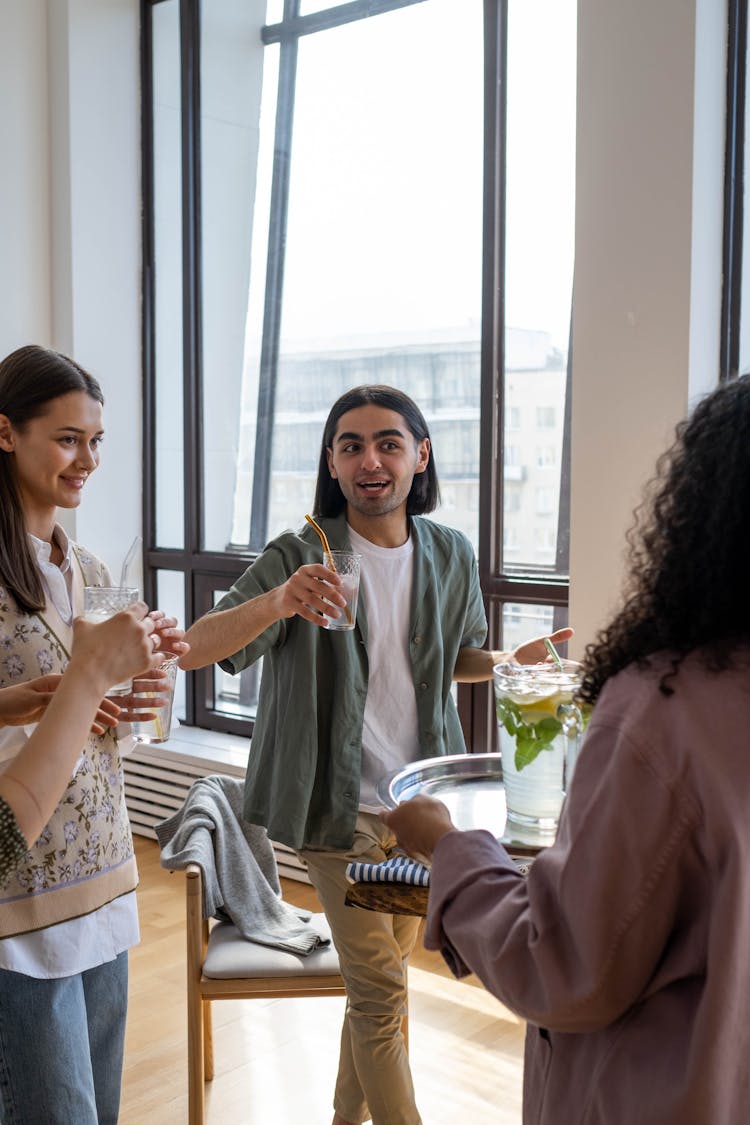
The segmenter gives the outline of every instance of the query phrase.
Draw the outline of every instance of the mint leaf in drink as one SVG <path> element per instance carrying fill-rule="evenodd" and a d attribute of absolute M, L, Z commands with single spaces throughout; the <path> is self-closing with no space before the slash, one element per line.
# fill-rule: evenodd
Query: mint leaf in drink
<path fill-rule="evenodd" d="M 557 719 L 550 717 L 546 717 L 538 722 L 520 726 L 516 735 L 516 748 L 514 760 L 516 770 L 520 771 L 534 761 L 541 751 L 551 749 L 555 738 L 562 732 L 562 723 Z"/>
<path fill-rule="evenodd" d="M 515 739 L 516 748 L 514 757 L 516 770 L 520 770 L 531 763 L 543 749 L 551 749 L 553 741 L 562 730 L 562 722 L 549 714 L 535 721 L 529 713 L 529 708 L 524 709 L 507 697 L 502 697 L 496 701 L 497 718 L 511 738 Z"/>
<path fill-rule="evenodd" d="M 496 704 L 496 712 L 498 720 L 504 727 L 507 732 L 511 737 L 515 737 L 518 729 L 524 725 L 520 708 L 506 697 L 498 700 Z"/>

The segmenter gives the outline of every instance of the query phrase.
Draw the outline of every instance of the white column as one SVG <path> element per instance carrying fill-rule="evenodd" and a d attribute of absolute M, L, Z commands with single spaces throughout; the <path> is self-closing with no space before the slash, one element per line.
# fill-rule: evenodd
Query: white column
<path fill-rule="evenodd" d="M 4 154 L 0 187 L 0 356 L 25 343 L 36 343 L 69 353 L 101 381 L 106 399 L 105 422 L 107 432 L 101 467 L 88 485 L 81 510 L 63 517 L 70 532 L 116 567 L 141 524 L 140 179 L 139 0 L 0 0 L 0 151 Z"/>
<path fill-rule="evenodd" d="M 51 231 L 49 125 L 49 98 L 47 68 L 47 0 L 0 0 L 0 148 L 3 170 L 0 183 L 0 357 L 29 342 L 48 343 L 51 327 L 50 245 Z"/>
<path fill-rule="evenodd" d="M 571 621 L 578 633 L 572 649 L 579 654 L 618 603 L 622 581 L 626 530 L 645 483 L 694 397 L 715 385 L 718 371 L 720 306 L 726 11 L 720 0 L 579 0 L 576 258 L 574 293 L 571 520 Z"/>
<path fill-rule="evenodd" d="M 140 302 L 141 298 L 139 10 L 137 0 L 50 0 L 50 72 L 54 86 L 52 92 L 54 259 L 52 306 L 53 347 L 68 351 L 101 382 L 105 398 L 105 437 L 100 468 L 90 481 L 73 529 L 77 539 L 118 569 L 133 536 L 141 532 L 142 487 Z"/>

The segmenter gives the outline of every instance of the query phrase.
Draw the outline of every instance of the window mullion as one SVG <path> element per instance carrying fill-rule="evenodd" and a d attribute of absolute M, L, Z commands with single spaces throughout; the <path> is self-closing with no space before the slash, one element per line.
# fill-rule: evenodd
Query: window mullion
<path fill-rule="evenodd" d="M 297 39 L 280 44 L 279 79 L 271 194 L 264 311 L 260 363 L 249 546 L 252 551 L 261 551 L 267 538 L 273 431 L 280 345 L 285 248 L 287 231 L 294 107 L 298 50 Z M 285 18 L 291 18 L 298 13 L 299 0 L 285 0 Z"/>

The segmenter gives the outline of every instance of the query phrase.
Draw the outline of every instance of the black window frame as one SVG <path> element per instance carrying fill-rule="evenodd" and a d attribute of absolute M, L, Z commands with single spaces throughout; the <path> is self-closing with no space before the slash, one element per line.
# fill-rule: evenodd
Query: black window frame
<path fill-rule="evenodd" d="M 261 365 L 260 428 L 256 457 L 250 541 L 247 548 L 232 546 L 224 552 L 203 550 L 202 394 L 203 378 L 201 343 L 202 286 L 201 269 L 200 8 L 200 0 L 178 0 L 180 21 L 182 180 L 184 467 L 184 547 L 158 548 L 156 536 L 156 419 L 155 298 L 152 37 L 152 8 L 165 0 L 141 0 L 142 34 L 143 323 L 144 591 L 148 602 L 155 603 L 158 571 L 181 571 L 185 581 L 184 621 L 191 623 L 212 605 L 212 591 L 231 585 L 257 556 L 265 541 L 270 445 L 273 419 L 283 281 L 283 256 L 290 167 L 297 46 L 301 36 L 430 0 L 353 0 L 310 15 L 299 15 L 300 0 L 284 0 L 283 21 L 262 29 L 263 42 L 280 44 L 279 85 Z M 555 628 L 567 620 L 570 462 L 570 415 L 572 356 L 569 348 L 555 574 L 503 572 L 503 528 L 504 312 L 502 300 L 505 240 L 505 136 L 507 105 L 508 0 L 484 0 L 484 108 L 482 297 L 480 422 L 479 573 L 489 621 L 489 647 L 497 650 L 502 632 L 502 610 L 505 603 L 552 606 Z M 250 736 L 253 723 L 221 713 L 215 702 L 212 667 L 187 675 L 186 724 Z M 495 724 L 490 685 L 458 685 L 459 712 L 469 750 L 480 752 L 495 748 Z"/>
<path fill-rule="evenodd" d="M 748 32 L 748 0 L 728 0 L 726 116 L 724 191 L 722 294 L 719 369 L 719 378 L 722 382 L 739 376 L 742 300 L 742 272 L 744 252 L 744 207 L 746 92 Z"/>

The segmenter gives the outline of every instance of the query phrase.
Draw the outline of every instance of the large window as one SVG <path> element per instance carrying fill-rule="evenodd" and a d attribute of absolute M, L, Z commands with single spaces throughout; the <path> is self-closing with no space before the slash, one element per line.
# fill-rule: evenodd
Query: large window
<path fill-rule="evenodd" d="M 186 599 L 172 609 L 189 622 L 205 612 L 275 533 L 302 524 L 312 502 L 323 422 L 332 402 L 348 387 L 367 382 L 395 384 L 417 400 L 431 427 L 443 501 L 434 518 L 464 530 L 477 551 L 494 647 L 509 646 L 565 620 L 567 606 L 569 339 L 572 291 L 576 0 L 359 0 L 335 6 L 311 0 L 144 0 L 145 196 L 146 541 L 149 581 Z M 238 732 L 251 730 L 260 669 L 234 677 L 210 669 L 189 678 L 185 706 L 186 721 Z M 462 719 L 473 749 L 486 749 L 494 739 L 487 688 L 458 691 Z"/>

